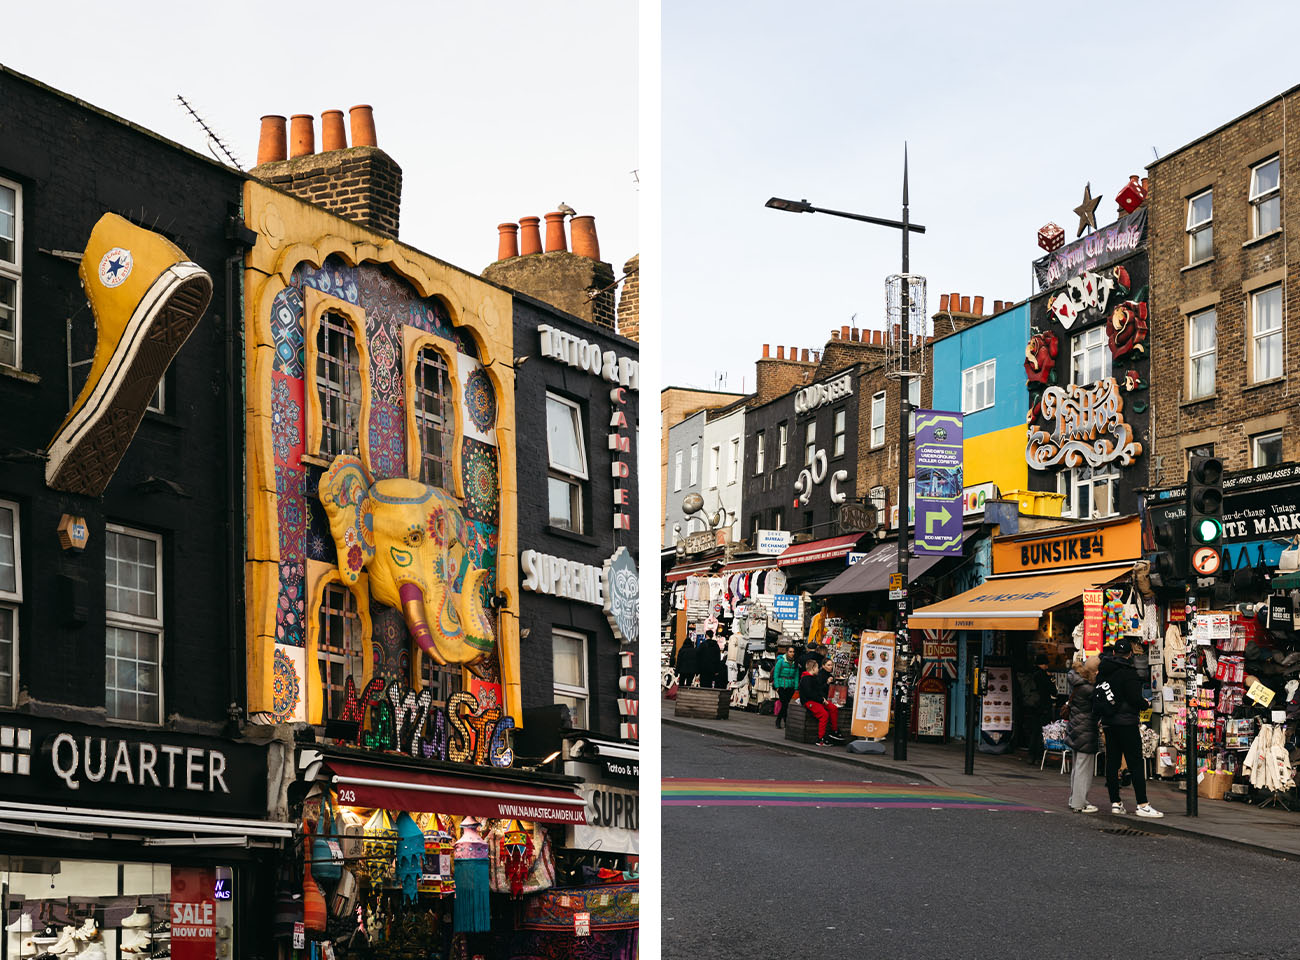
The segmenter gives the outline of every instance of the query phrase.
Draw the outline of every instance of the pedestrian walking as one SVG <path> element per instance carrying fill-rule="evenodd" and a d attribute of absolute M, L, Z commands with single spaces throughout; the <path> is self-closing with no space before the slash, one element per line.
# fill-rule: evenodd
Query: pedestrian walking
<path fill-rule="evenodd" d="M 1139 726 L 1141 712 L 1151 707 L 1141 694 L 1142 683 L 1132 662 L 1132 647 L 1127 637 L 1121 637 L 1114 643 L 1112 653 L 1102 655 L 1094 695 L 1094 704 L 1105 735 L 1107 758 L 1107 782 L 1112 814 L 1120 815 L 1128 813 L 1120 797 L 1120 768 L 1122 760 L 1126 761 L 1131 776 L 1137 806 L 1135 811 L 1139 817 L 1160 818 L 1163 814 L 1151 806 L 1147 799 L 1144 764 Z"/>
<path fill-rule="evenodd" d="M 799 680 L 799 671 L 793 646 L 787 648 L 783 656 L 778 657 L 773 672 L 773 685 L 778 698 L 775 723 L 777 728 L 781 728 L 785 721 L 791 700 L 798 688 Z"/>
<path fill-rule="evenodd" d="M 680 685 L 684 687 L 690 687 L 695 680 L 698 670 L 698 659 L 695 638 L 688 635 L 683 641 L 682 645 L 677 654 L 676 667 Z"/>
<path fill-rule="evenodd" d="M 1041 653 L 1036 657 L 1033 671 L 1026 677 L 1022 677 L 1022 711 L 1029 728 L 1030 743 L 1027 761 L 1032 765 L 1041 763 L 1044 748 L 1043 727 L 1053 720 L 1056 688 L 1047 671 L 1048 658 Z"/>
<path fill-rule="evenodd" d="M 1087 794 L 1093 778 L 1096 759 L 1100 744 L 1100 734 L 1093 699 L 1100 658 L 1095 656 L 1084 660 L 1081 654 L 1077 654 L 1068 676 L 1070 695 L 1068 710 L 1066 741 L 1072 752 L 1071 790 L 1069 804 L 1072 811 L 1088 814 L 1097 812 L 1097 807 L 1088 801 Z"/>
<path fill-rule="evenodd" d="M 818 738 L 815 743 L 822 746 L 846 742 L 839 732 L 838 708 L 828 702 L 830 661 L 823 663 L 813 656 L 809 656 L 805 663 L 805 671 L 800 678 L 798 688 L 800 700 L 806 709 L 818 719 Z"/>

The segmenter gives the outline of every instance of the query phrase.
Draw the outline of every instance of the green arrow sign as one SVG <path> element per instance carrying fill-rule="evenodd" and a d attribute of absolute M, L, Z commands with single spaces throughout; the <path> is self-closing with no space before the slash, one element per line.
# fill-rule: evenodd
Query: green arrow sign
<path fill-rule="evenodd" d="M 936 523 L 946 523 L 951 519 L 951 515 L 946 507 L 942 507 L 937 511 L 932 511 L 927 513 L 926 520 L 926 533 L 929 534 L 933 533 Z"/>

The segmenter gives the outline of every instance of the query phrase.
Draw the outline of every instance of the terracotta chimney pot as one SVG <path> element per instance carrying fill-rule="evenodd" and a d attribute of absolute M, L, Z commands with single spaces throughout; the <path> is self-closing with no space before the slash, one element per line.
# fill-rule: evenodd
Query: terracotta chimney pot
<path fill-rule="evenodd" d="M 783 345 L 778 345 L 776 349 L 777 349 L 777 360 L 785 360 L 785 349 Z"/>
<path fill-rule="evenodd" d="M 352 142 L 353 146 L 362 146 L 377 147 L 377 138 L 373 114 L 373 109 L 371 105 L 356 105 L 349 109 Z"/>
<path fill-rule="evenodd" d="M 981 296 L 975 296 L 973 304 L 973 313 L 982 317 L 983 313 L 984 298 Z"/>
<path fill-rule="evenodd" d="M 770 358 L 770 344 L 763 344 L 763 350 L 762 355 L 764 359 Z"/>
<path fill-rule="evenodd" d="M 284 161 L 287 157 L 286 117 L 279 115 L 266 115 L 261 118 L 261 124 L 257 157 L 257 165 L 269 162 Z"/>
<path fill-rule="evenodd" d="M 949 309 L 953 312 L 958 312 L 960 309 L 960 294 L 956 292 L 949 293 Z"/>
<path fill-rule="evenodd" d="M 520 254 L 524 256 L 541 253 L 542 247 L 539 224 L 541 219 L 534 216 L 520 217 L 521 233 L 521 245 Z"/>
<path fill-rule="evenodd" d="M 598 239 L 594 222 L 594 216 L 588 215 L 572 216 L 569 226 L 573 253 L 579 256 L 599 261 L 600 255 Z"/>
<path fill-rule="evenodd" d="M 789 346 L 789 358 L 791 361 L 795 361 L 798 359 L 797 354 L 797 348 L 794 346 Z"/>
<path fill-rule="evenodd" d="M 1003 301 L 999 300 L 995 300 L 993 306 L 993 313 L 996 314 L 1002 312 L 1003 305 Z"/>
<path fill-rule="evenodd" d="M 847 324 L 840 327 L 840 339 L 843 341 L 849 341 L 850 337 L 850 328 Z"/>
<path fill-rule="evenodd" d="M 552 212 L 544 215 L 546 222 L 545 252 L 565 252 L 568 248 L 565 227 L 565 214 L 558 212 Z"/>
<path fill-rule="evenodd" d="M 971 307 L 970 298 L 969 296 L 962 296 L 960 302 L 960 311 L 967 314 L 971 312 L 970 307 Z"/>
<path fill-rule="evenodd" d="M 343 120 L 343 114 L 341 110 L 327 110 L 322 113 L 322 152 L 328 152 L 347 148 L 346 135 Z"/>
<path fill-rule="evenodd" d="M 499 238 L 498 260 L 512 259 L 519 256 L 518 234 L 519 228 L 518 224 L 511 222 L 498 224 Z"/>
<path fill-rule="evenodd" d="M 802 362 L 807 363 L 809 362 L 809 350 L 806 348 L 802 348 L 801 353 L 801 358 Z"/>
<path fill-rule="evenodd" d="M 940 312 L 946 312 L 949 308 L 949 294 L 942 294 L 940 297 L 940 306 L 939 308 Z"/>
<path fill-rule="evenodd" d="M 291 158 L 313 154 L 315 150 L 314 125 L 314 117 L 308 114 L 292 115 L 290 126 L 290 150 L 289 154 Z"/>
<path fill-rule="evenodd" d="M 851 332 L 851 338 L 853 342 L 860 342 L 861 336 L 860 337 L 861 332 L 859 328 L 853 327 L 850 332 Z"/>

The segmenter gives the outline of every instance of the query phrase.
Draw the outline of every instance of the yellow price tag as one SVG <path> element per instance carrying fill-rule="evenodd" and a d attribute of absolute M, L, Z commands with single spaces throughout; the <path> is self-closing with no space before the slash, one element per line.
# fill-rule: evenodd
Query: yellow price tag
<path fill-rule="evenodd" d="M 1247 696 L 1258 703 L 1263 707 L 1268 707 L 1274 697 L 1274 691 L 1273 691 L 1258 681 L 1255 681 L 1247 692 Z"/>

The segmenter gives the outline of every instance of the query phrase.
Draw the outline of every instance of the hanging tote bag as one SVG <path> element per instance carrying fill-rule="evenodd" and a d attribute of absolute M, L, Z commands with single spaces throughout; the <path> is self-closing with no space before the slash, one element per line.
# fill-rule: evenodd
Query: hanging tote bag
<path fill-rule="evenodd" d="M 311 847 L 311 874 L 318 883 L 331 886 L 339 880 L 344 860 L 341 844 L 333 836 L 335 819 L 332 815 L 330 799 L 327 795 L 321 802 L 321 815 Z"/>
<path fill-rule="evenodd" d="M 364 856 L 369 878 L 374 885 L 379 886 L 391 883 L 396 878 L 396 863 L 398 835 L 387 812 L 381 808 L 375 810 L 365 826 L 364 837 Z"/>
<path fill-rule="evenodd" d="M 315 881 L 310 869 L 303 869 L 303 900 L 304 922 L 308 936 L 312 939 L 321 939 L 325 936 L 328 919 L 328 913 L 324 896 L 319 886 Z M 310 831 L 308 827 L 304 843 L 307 859 L 311 858 L 313 844 Z M 303 827 L 307 828 L 305 820 Z"/>

